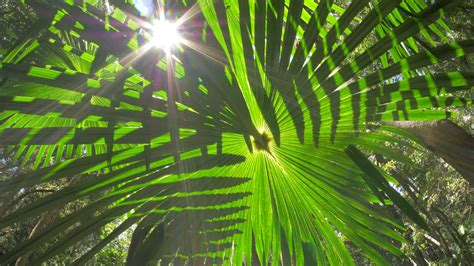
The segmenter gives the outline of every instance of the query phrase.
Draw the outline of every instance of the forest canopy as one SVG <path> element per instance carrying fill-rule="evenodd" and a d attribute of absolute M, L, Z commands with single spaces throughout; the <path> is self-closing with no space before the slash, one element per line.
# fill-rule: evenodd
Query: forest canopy
<path fill-rule="evenodd" d="M 474 72 L 473 1 L 425 0 L 223 0 L 0 0 L 0 265 L 60 264 L 179 265 L 472 265 L 474 222 L 471 187 L 474 183 L 473 98 Z"/>

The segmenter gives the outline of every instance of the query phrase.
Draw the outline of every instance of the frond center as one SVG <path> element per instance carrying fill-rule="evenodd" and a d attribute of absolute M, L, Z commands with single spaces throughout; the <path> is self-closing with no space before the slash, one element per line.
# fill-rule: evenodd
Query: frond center
<path fill-rule="evenodd" d="M 270 148 L 270 143 L 272 139 L 269 133 L 268 133 L 264 131 L 264 132 L 261 133 L 258 138 L 254 138 L 253 140 L 253 144 L 256 149 L 260 151 L 265 151 L 270 152 L 269 146 Z"/>

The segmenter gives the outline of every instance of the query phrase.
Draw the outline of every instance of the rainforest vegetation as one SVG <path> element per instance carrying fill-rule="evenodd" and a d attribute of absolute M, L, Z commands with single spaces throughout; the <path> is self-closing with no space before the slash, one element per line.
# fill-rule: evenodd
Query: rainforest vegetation
<path fill-rule="evenodd" d="M 474 129 L 472 104 L 474 80 L 474 0 L 5 0 L 0 0 L 0 265 L 474 265 L 474 224 L 472 187 L 474 183 Z"/>

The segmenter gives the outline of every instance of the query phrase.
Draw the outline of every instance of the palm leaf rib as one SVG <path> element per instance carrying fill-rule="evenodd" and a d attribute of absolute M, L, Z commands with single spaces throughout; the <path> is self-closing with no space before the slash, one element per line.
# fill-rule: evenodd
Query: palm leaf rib
<path fill-rule="evenodd" d="M 474 87 L 474 74 L 466 72 L 432 72 L 430 66 L 474 52 L 474 40 L 453 41 L 445 35 L 449 29 L 442 19 L 459 1 L 440 0 L 430 5 L 421 0 L 353 1 L 345 7 L 335 1 L 229 0 L 169 1 L 155 10 L 166 8 L 168 19 L 182 19 L 179 29 L 184 41 L 169 51 L 151 46 L 153 18 L 144 15 L 128 0 L 109 0 L 109 10 L 101 9 L 98 0 L 64 0 L 47 5 L 40 1 L 24 1 L 41 17 L 37 25 L 0 59 L 0 146 L 26 170 L 0 183 L 0 193 L 16 193 L 23 188 L 64 183 L 60 189 L 26 206 L 7 212 L 0 221 L 0 230 L 80 202 L 84 205 L 69 213 L 61 214 L 40 232 L 24 241 L 0 258 L 0 263 L 11 263 L 35 250 L 31 259 L 34 264 L 46 262 L 80 241 L 84 241 L 112 224 L 113 230 L 71 261 L 78 265 L 88 262 L 107 245 L 127 230 L 133 230 L 127 261 L 131 266 L 151 263 L 248 265 L 277 263 L 303 265 L 354 265 L 345 243 L 355 244 L 375 264 L 388 264 L 380 250 L 400 256 L 404 227 L 393 207 L 424 229 L 430 230 L 423 218 L 394 187 L 398 181 L 371 163 L 363 151 L 376 152 L 388 158 L 414 166 L 413 162 L 391 149 L 387 143 L 412 146 L 409 134 L 380 124 L 384 121 L 411 120 L 435 120 L 450 117 L 445 108 L 472 104 L 472 99 L 459 97 L 454 93 Z"/>

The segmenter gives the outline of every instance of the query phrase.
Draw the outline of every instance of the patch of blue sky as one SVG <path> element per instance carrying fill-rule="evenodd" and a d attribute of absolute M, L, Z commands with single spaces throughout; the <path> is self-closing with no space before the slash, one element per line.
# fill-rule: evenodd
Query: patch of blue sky
<path fill-rule="evenodd" d="M 154 0 L 135 0 L 135 5 L 138 10 L 146 16 L 150 16 L 152 12 L 152 8 L 153 4 L 152 1 Z"/>

